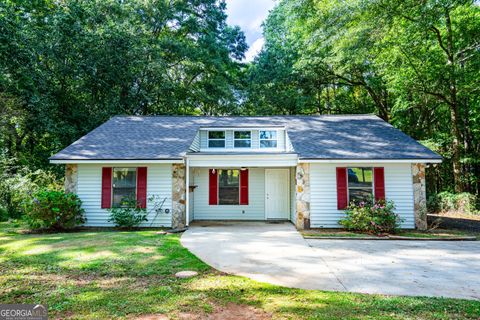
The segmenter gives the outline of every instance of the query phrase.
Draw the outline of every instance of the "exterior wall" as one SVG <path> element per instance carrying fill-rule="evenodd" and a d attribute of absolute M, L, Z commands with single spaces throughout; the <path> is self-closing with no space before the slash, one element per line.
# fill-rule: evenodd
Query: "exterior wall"
<path fill-rule="evenodd" d="M 295 224 L 297 228 L 301 230 L 305 229 L 309 229 L 311 226 L 311 190 L 310 163 L 299 163 L 296 168 L 296 215 Z"/>
<path fill-rule="evenodd" d="M 87 220 L 85 226 L 101 226 L 110 227 L 114 225 L 108 221 L 109 217 L 109 211 L 101 208 L 102 167 L 110 166 L 111 167 L 136 167 L 136 165 L 102 164 L 78 164 L 78 189 L 77 193 L 83 203 Z M 153 195 L 158 196 L 162 201 L 166 198 L 164 205 L 162 206 L 163 212 L 158 214 L 152 226 L 171 226 L 172 198 L 172 164 L 152 164 L 147 166 L 147 199 Z M 142 226 L 150 226 L 155 215 L 153 211 L 153 203 L 147 200 L 148 221 L 142 224 Z M 169 210 L 168 214 L 165 213 L 165 209 Z"/>
<path fill-rule="evenodd" d="M 311 163 L 311 173 L 310 177 L 311 191 L 311 213 L 310 215 L 312 228 L 339 228 L 337 221 L 343 217 L 343 211 L 337 209 L 336 178 L 336 167 L 384 167 L 385 171 L 385 183 L 386 199 L 395 201 L 396 211 L 404 220 L 401 226 L 403 228 L 414 228 L 414 203 L 411 164 L 407 163 L 397 163 L 367 164 L 343 163 L 339 164 L 331 163 Z"/>
<path fill-rule="evenodd" d="M 78 185 L 78 165 L 74 164 L 66 164 L 65 169 L 64 189 L 66 193 L 77 193 Z"/>
<path fill-rule="evenodd" d="M 194 217 L 194 210 L 193 212 L 194 207 L 195 189 L 196 188 L 189 188 L 189 222 L 193 221 Z M 189 178 L 190 180 L 189 185 L 191 186 L 195 186 L 195 184 L 193 178 L 193 168 L 189 168 Z"/>
<path fill-rule="evenodd" d="M 427 206 L 425 173 L 425 164 L 412 164 L 413 185 L 414 195 L 414 207 L 415 223 L 415 227 L 420 230 L 427 230 Z"/>
<path fill-rule="evenodd" d="M 234 130 L 225 130 L 225 134 L 226 140 L 225 145 L 225 149 L 221 148 L 220 149 L 216 148 L 212 150 L 219 151 L 223 150 L 232 151 L 227 149 L 234 149 Z M 277 148 L 272 150 L 278 151 L 279 150 L 285 150 L 286 144 L 286 137 L 285 130 L 277 130 Z M 259 137 L 259 130 L 250 130 L 252 137 L 251 149 L 260 149 Z M 200 130 L 200 149 L 208 149 L 208 131 L 204 130 Z M 247 150 L 249 149 L 240 149 L 236 148 L 236 150 Z M 270 149 L 261 149 L 267 152 Z M 287 144 L 289 146 L 292 144 L 288 141 Z M 289 148 L 287 151 L 291 151 Z"/>
<path fill-rule="evenodd" d="M 192 143 L 189 148 L 189 151 L 193 152 L 197 152 L 200 151 L 200 133 L 198 130 L 192 142 Z"/>
<path fill-rule="evenodd" d="M 296 170 L 294 169 L 290 169 L 290 221 L 295 224 L 296 220 Z"/>
<path fill-rule="evenodd" d="M 186 169 L 184 164 L 173 164 L 172 167 L 172 220 L 171 224 L 173 228 L 184 228 L 186 224 L 186 173 Z"/>
<path fill-rule="evenodd" d="M 192 184 L 197 186 L 194 191 L 193 210 L 193 219 L 198 220 L 265 220 L 265 172 L 264 168 L 249 168 L 249 205 L 209 205 L 208 202 L 209 183 L 208 168 L 194 168 L 193 173 L 190 177 Z"/>

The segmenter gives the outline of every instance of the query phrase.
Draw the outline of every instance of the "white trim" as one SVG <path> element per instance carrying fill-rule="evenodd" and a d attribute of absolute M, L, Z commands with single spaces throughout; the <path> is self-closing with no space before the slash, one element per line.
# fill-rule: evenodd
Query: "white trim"
<path fill-rule="evenodd" d="M 258 131 L 259 145 L 259 149 L 264 150 L 277 150 L 279 149 L 278 145 L 278 138 L 279 134 L 278 130 L 263 130 L 263 129 Z M 262 131 L 266 132 L 271 131 L 271 132 L 275 132 L 275 139 L 262 139 L 261 137 L 261 133 Z M 261 142 L 264 141 L 274 141 L 276 142 L 276 146 L 274 147 L 261 147 Z M 286 139 L 286 133 L 285 131 L 284 139 Z M 285 150 L 286 148 L 286 140 L 285 142 Z"/>
<path fill-rule="evenodd" d="M 187 156 L 191 167 L 205 167 L 209 168 L 216 167 L 230 168 L 245 167 L 283 167 L 296 166 L 298 162 L 298 158 L 296 154 L 260 154 L 238 155 L 234 155 L 230 154 L 226 155 L 218 154 L 213 155 L 199 154 L 190 154 Z"/>
<path fill-rule="evenodd" d="M 252 131 L 250 130 L 233 130 L 233 149 L 237 149 L 237 150 L 241 149 L 246 150 L 251 150 L 252 148 Z M 243 138 L 235 138 L 235 133 L 237 132 L 249 132 L 250 134 L 250 138 L 247 139 Z M 248 147 L 236 147 L 235 144 L 236 141 L 250 141 L 250 146 Z"/>
<path fill-rule="evenodd" d="M 238 127 L 232 126 L 234 127 L 200 127 L 199 130 L 204 131 L 218 131 L 227 130 L 238 131 L 259 130 L 265 130 L 269 131 L 278 130 L 285 129 L 285 126 L 267 126 L 247 127 Z"/>
<path fill-rule="evenodd" d="M 66 160 L 62 160 L 64 159 L 58 160 L 52 159 L 49 163 L 56 164 L 145 164 L 168 163 L 184 163 L 184 159 L 174 159 L 166 160 L 168 159 L 156 160 L 86 160 L 78 159 Z"/>
<path fill-rule="evenodd" d="M 185 159 L 185 167 L 186 173 L 185 171 L 186 179 L 185 183 L 186 185 L 186 196 L 185 200 L 186 202 L 185 206 L 186 214 L 186 219 L 185 224 L 187 228 L 189 225 L 189 212 L 190 206 L 189 202 L 190 194 L 190 185 L 189 179 L 190 181 L 189 172 L 189 158 Z"/>
<path fill-rule="evenodd" d="M 227 133 L 226 135 L 226 130 L 222 130 L 218 129 L 219 130 L 207 130 L 207 147 L 210 149 L 225 149 L 226 147 L 226 139 Z M 224 133 L 224 137 L 223 139 L 217 138 L 210 138 L 209 135 L 210 132 L 222 132 Z M 210 141 L 222 141 L 224 142 L 224 146 L 222 147 L 210 147 Z"/>
<path fill-rule="evenodd" d="M 299 159 L 299 163 L 442 163 L 442 159 L 367 159 L 310 159 Z"/>

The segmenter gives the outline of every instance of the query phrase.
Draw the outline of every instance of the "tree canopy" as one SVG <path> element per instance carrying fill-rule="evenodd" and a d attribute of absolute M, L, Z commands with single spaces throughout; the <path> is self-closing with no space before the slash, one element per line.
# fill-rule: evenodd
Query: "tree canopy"
<path fill-rule="evenodd" d="M 0 3 L 0 148 L 2 158 L 19 165 L 52 170 L 48 163 L 48 157 L 68 145 L 112 116 L 119 114 L 141 115 L 162 114 L 224 115 L 321 114 L 374 113 L 444 156 L 444 163 L 429 170 L 429 192 L 450 191 L 480 193 L 480 8 L 475 0 L 344 0 L 280 0 L 264 22 L 265 47 L 252 63 L 242 62 L 247 48 L 245 37 L 240 28 L 226 24 L 225 2 L 214 0 L 123 0 L 42 0 L 38 1 L 6 0 Z"/>
<path fill-rule="evenodd" d="M 438 189 L 451 189 L 457 192 L 466 190 L 478 193 L 480 172 L 480 82 L 480 7 L 474 1 L 434 0 L 411 1 L 375 0 L 350 0 L 346 1 L 324 0 L 282 0 L 273 10 L 265 23 L 265 47 L 248 71 L 250 106 L 251 112 L 280 113 L 305 113 L 332 114 L 373 112 L 445 156 L 445 164 L 433 170 L 432 185 Z"/>

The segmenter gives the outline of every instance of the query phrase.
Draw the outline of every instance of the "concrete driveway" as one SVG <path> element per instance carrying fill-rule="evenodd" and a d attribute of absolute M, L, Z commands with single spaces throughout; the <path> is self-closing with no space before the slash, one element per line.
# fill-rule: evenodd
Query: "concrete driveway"
<path fill-rule="evenodd" d="M 386 294 L 393 295 L 440 296 L 457 298 L 480 299 L 480 242 L 414 241 L 337 240 L 304 240 L 291 223 L 273 224 L 250 222 L 195 224 L 181 237 L 181 243 L 204 262 L 223 272 L 244 276 L 256 280 L 284 286 L 297 288 Z"/>

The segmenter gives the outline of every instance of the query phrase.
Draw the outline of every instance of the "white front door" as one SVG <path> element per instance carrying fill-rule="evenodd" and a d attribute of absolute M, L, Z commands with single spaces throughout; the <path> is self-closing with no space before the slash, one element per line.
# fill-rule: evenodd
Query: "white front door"
<path fill-rule="evenodd" d="M 266 219 L 289 219 L 289 201 L 290 203 L 289 194 L 289 169 L 265 169 L 265 211 Z"/>

